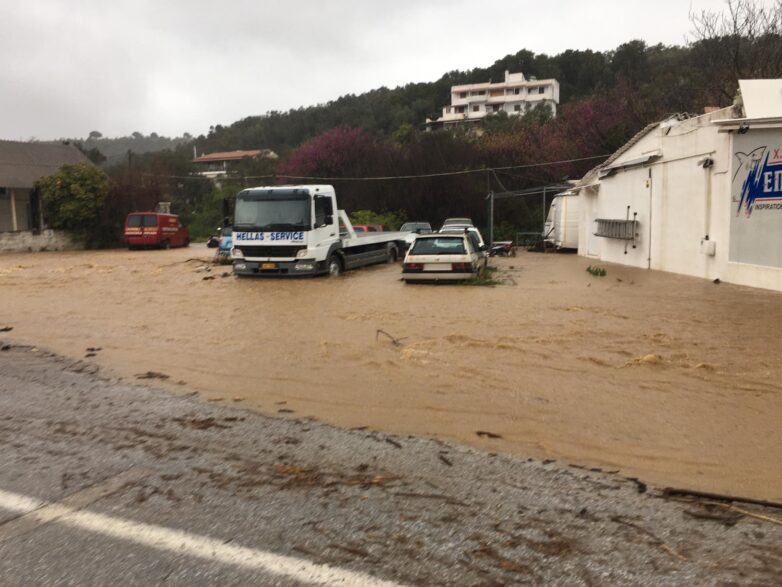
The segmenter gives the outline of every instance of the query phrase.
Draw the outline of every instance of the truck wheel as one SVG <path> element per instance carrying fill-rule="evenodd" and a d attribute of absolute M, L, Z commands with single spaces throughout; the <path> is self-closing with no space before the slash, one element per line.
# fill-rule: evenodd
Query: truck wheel
<path fill-rule="evenodd" d="M 387 250 L 387 263 L 394 263 L 397 261 L 398 255 L 397 247 L 393 244 L 389 244 Z"/>
<path fill-rule="evenodd" d="M 340 258 L 336 255 L 330 255 L 327 261 L 327 271 L 330 277 L 334 277 L 338 276 L 343 272 L 342 264 Z"/>

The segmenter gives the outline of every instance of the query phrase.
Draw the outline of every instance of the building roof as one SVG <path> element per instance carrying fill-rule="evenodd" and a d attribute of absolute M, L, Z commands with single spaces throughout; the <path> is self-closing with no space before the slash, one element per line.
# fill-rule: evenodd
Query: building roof
<path fill-rule="evenodd" d="M 21 142 L 0 140 L 0 187 L 17 188 L 32 188 L 38 179 L 56 172 L 62 166 L 67 164 L 88 163 L 89 161 L 75 146 L 68 144 L 55 143 Z"/>
<path fill-rule="evenodd" d="M 268 149 L 259 149 L 257 150 L 240 150 L 225 152 L 217 152 L 203 155 L 196 157 L 193 161 L 196 163 L 202 163 L 224 161 L 234 161 L 246 158 L 252 158 L 260 156 L 270 156 L 274 153 Z"/>
<path fill-rule="evenodd" d="M 558 80 L 551 78 L 549 79 L 537 80 L 511 81 L 489 82 L 451 86 L 451 93 L 459 92 L 481 90 L 485 90 L 495 88 L 533 87 L 552 85 Z"/>

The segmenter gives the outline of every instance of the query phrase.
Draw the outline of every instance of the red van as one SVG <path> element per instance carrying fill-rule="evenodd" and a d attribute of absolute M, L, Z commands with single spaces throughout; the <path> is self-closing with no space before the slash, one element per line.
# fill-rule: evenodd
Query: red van
<path fill-rule="evenodd" d="M 166 249 L 172 247 L 185 247 L 189 245 L 189 231 L 181 223 L 177 215 L 151 212 L 130 213 L 126 220 L 124 235 L 129 249 L 145 247 L 156 247 Z"/>

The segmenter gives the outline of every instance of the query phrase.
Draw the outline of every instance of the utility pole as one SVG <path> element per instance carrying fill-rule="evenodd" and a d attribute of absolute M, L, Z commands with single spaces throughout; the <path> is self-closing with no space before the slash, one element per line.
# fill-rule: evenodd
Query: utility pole
<path fill-rule="evenodd" d="M 493 230 L 494 224 L 493 220 L 494 210 L 494 192 L 490 190 L 487 198 L 489 201 L 489 210 L 488 215 L 489 219 L 488 228 L 488 233 L 489 247 L 491 248 L 493 245 Z"/>

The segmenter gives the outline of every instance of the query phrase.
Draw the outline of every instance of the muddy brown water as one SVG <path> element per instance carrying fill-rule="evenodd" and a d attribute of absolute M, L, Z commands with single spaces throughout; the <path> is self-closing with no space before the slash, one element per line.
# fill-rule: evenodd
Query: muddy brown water
<path fill-rule="evenodd" d="M 13 326 L 3 339 L 38 346 L 76 358 L 85 358 L 88 348 L 101 348 L 86 359 L 127 380 L 149 371 L 169 376 L 159 382 L 173 390 L 196 389 L 208 398 L 290 417 L 310 417 L 344 427 L 367 427 L 396 433 L 448 438 L 486 449 L 615 470 L 654 483 L 782 501 L 782 365 L 778 356 L 782 331 L 782 294 L 606 264 L 607 276 L 597 278 L 584 271 L 590 261 L 573 255 L 522 254 L 515 258 L 492 260 L 504 285 L 493 287 L 404 285 L 398 265 L 384 265 L 348 273 L 342 277 L 288 280 L 223 278 L 224 266 L 203 270 L 211 252 L 201 247 L 166 251 L 118 251 L 0 255 L 0 326 Z"/>

